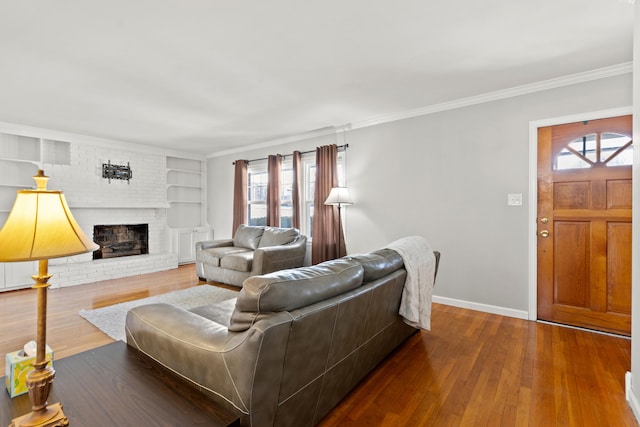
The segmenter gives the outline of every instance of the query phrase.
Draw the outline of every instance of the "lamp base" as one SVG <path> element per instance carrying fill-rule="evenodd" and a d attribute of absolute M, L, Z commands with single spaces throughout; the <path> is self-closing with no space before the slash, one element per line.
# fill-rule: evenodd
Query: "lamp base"
<path fill-rule="evenodd" d="M 17 418 L 13 419 L 9 427 L 65 427 L 69 425 L 69 419 L 64 415 L 61 403 L 57 403 L 48 405 L 44 411 L 32 412 Z"/>

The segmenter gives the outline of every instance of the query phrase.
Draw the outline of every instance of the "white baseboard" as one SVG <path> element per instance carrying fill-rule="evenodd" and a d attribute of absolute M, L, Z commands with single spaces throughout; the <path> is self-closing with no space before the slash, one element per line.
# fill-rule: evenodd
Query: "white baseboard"
<path fill-rule="evenodd" d="M 518 310 L 503 307 L 484 304 L 467 301 L 444 297 L 437 296 L 433 295 L 433 302 L 441 304 L 463 308 L 500 315 L 527 320 L 528 320 L 528 311 Z"/>
<path fill-rule="evenodd" d="M 640 403 L 637 397 L 633 394 L 632 385 L 631 387 L 632 381 L 632 376 L 631 372 L 626 372 L 625 377 L 625 393 L 626 399 L 629 404 L 636 419 L 640 421 Z"/>

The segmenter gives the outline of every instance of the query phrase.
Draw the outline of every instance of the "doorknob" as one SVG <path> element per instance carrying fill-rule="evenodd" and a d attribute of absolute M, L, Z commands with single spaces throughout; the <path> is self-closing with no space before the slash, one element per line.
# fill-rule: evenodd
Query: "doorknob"
<path fill-rule="evenodd" d="M 547 217 L 544 217 L 540 219 L 540 222 L 544 224 L 547 224 L 549 221 Z"/>
<path fill-rule="evenodd" d="M 539 233 L 540 236 L 544 238 L 548 237 L 549 235 L 549 231 L 547 230 L 541 230 Z"/>

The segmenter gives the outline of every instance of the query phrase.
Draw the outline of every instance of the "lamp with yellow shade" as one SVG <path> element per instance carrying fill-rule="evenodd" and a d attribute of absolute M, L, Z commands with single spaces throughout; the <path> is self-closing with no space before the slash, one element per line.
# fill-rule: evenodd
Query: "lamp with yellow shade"
<path fill-rule="evenodd" d="M 29 426 L 44 426 L 51 427 L 66 426 L 70 423 L 63 412 L 61 403 L 48 405 L 47 401 L 54 377 L 55 372 L 48 362 L 45 349 L 46 344 L 47 296 L 48 280 L 52 277 L 48 273 L 48 259 L 75 255 L 97 250 L 98 246 L 84 234 L 72 215 L 62 191 L 50 190 L 46 189 L 48 178 L 41 169 L 35 177 L 36 190 L 18 190 L 14 205 L 0 233 L 0 262 L 40 261 L 38 275 L 32 276 L 35 282 L 34 287 L 37 291 L 37 307 L 36 358 L 33 364 L 34 368 L 27 376 L 27 383 L 29 395 L 32 405 L 32 412 L 13 420 L 10 427 Z"/>

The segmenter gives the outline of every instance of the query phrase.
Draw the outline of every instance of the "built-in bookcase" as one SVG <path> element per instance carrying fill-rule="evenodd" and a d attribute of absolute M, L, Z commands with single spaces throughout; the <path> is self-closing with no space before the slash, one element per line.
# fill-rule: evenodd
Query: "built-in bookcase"
<path fill-rule="evenodd" d="M 213 233 L 206 225 L 206 198 L 205 194 L 206 182 L 206 163 L 200 160 L 167 156 L 167 200 L 170 206 L 167 215 L 167 224 L 171 231 L 171 251 L 178 254 L 180 264 L 195 261 L 195 242 L 213 238 Z"/>
<path fill-rule="evenodd" d="M 167 200 L 170 206 L 167 220 L 169 228 L 198 227 L 203 225 L 205 172 L 206 165 L 203 161 L 176 157 L 167 157 Z"/>
<path fill-rule="evenodd" d="M 35 188 L 35 182 L 32 177 L 37 174 L 38 169 L 43 163 L 50 164 L 70 164 L 70 146 L 69 142 L 51 140 L 28 136 L 5 133 L 0 133 L 0 226 L 4 224 L 16 198 L 17 190 Z M 0 291 L 5 290 L 31 286 L 32 282 L 31 275 L 37 271 L 37 262 L 24 262 L 22 263 L 0 263 Z"/>

